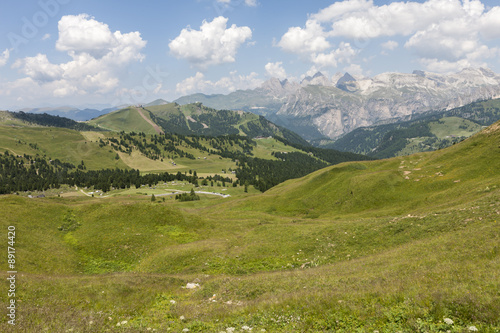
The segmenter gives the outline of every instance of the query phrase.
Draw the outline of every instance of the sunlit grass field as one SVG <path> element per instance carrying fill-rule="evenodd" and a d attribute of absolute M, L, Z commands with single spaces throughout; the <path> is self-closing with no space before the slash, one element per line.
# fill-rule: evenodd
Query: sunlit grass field
<path fill-rule="evenodd" d="M 0 197 L 1 227 L 6 236 L 8 226 L 16 226 L 17 294 L 17 331 L 22 332 L 246 332 L 471 332 L 500 332 L 500 133 L 498 124 L 477 135 L 446 150 L 378 161 L 346 163 L 320 170 L 303 178 L 290 180 L 262 194 L 252 189 L 246 194 L 242 188 L 227 188 L 230 198 L 204 197 L 198 202 L 177 202 L 172 199 L 151 201 L 151 195 L 170 188 L 191 190 L 187 184 L 168 184 L 164 187 L 117 191 L 106 198 L 85 196 L 30 198 L 10 195 Z M 0 320 L 0 331 L 13 331 L 4 315 Z M 8 300 L 5 292 L 0 294 L 3 309 Z M 3 278 L 7 271 L 5 259 L 1 267 Z"/>

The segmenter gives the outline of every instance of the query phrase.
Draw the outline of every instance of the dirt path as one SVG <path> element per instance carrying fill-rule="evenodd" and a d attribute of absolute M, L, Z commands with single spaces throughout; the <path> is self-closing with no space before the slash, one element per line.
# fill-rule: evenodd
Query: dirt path
<path fill-rule="evenodd" d="M 137 107 L 135 108 L 137 111 L 141 116 L 141 117 L 149 123 L 155 130 L 158 134 L 163 134 L 163 132 L 158 125 L 157 125 L 145 116 L 142 111 L 141 108 Z"/>

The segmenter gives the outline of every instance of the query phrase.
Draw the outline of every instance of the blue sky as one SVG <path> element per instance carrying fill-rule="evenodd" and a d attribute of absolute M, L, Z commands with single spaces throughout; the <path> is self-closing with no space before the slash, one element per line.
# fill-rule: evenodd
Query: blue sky
<path fill-rule="evenodd" d="M 458 71 L 466 67 L 488 67 L 496 72 L 500 72 L 500 5 L 494 0 L 422 0 L 400 1 L 354 0 L 310 0 L 306 1 L 268 0 L 99 1 L 89 0 L 27 0 L 1 5 L 0 18 L 0 109 L 42 106 L 104 106 L 148 102 L 158 98 L 169 100 L 191 93 L 226 93 L 239 89 L 256 88 L 271 76 L 299 81 L 305 76 L 320 71 L 329 76 L 347 71 L 354 75 L 371 77 L 384 72 L 411 72 L 416 69 L 445 73 Z"/>

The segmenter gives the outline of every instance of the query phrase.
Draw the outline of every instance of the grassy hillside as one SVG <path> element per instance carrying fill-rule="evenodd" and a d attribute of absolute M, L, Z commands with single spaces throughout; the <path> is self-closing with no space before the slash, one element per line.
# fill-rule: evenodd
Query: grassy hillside
<path fill-rule="evenodd" d="M 427 204 L 447 206 L 461 204 L 469 200 L 474 200 L 496 187 L 500 178 L 500 149 L 498 145 L 500 134 L 490 129 L 452 147 L 430 153 L 422 153 L 379 161 L 348 163 L 342 164 L 318 171 L 298 180 L 292 180 L 279 185 L 255 201 L 249 201 L 245 204 L 256 204 L 251 208 L 266 211 L 274 211 L 295 216 L 305 215 L 328 216 L 363 213 L 371 215 L 384 214 L 402 214 L 420 207 L 426 211 Z M 292 207 L 288 204 L 292 199 L 295 203 Z"/>
<path fill-rule="evenodd" d="M 241 194 L 227 199 L 177 203 L 172 200 L 151 202 L 150 196 L 127 194 L 103 198 L 77 197 L 30 199 L 14 196 L 0 196 L 1 228 L 16 226 L 16 254 L 19 280 L 17 318 L 19 331 L 137 332 L 156 331 L 225 332 L 264 332 L 465 332 L 469 331 L 496 332 L 500 331 L 500 223 L 500 127 L 499 122 L 482 133 L 444 150 L 378 161 L 350 162 L 320 170 L 305 177 L 288 181 L 262 194 Z M 0 330 L 10 329 L 5 318 L 0 323 Z M 5 306 L 8 294 L 2 293 L 0 301 Z M 6 276 L 7 267 L 4 260 L 1 275 Z"/>
<path fill-rule="evenodd" d="M 8 151 L 14 154 L 19 155 L 27 154 L 34 156 L 36 155 L 45 156 L 49 159 L 57 159 L 77 165 L 84 161 L 86 168 L 91 170 L 109 168 L 126 168 L 127 166 L 120 160 L 115 159 L 116 153 L 109 149 L 104 149 L 99 146 L 98 142 L 87 139 L 91 132 L 80 132 L 68 129 L 47 127 L 36 127 L 4 126 L 0 125 L 0 152 Z M 105 135 L 100 133 L 95 133 L 95 137 Z"/>
<path fill-rule="evenodd" d="M 309 145 L 300 136 L 284 128 L 277 126 L 264 118 L 249 112 L 224 110 L 217 110 L 203 106 L 201 103 L 197 103 L 182 105 L 176 103 L 158 104 L 154 103 L 139 109 L 149 120 L 165 132 L 186 135 L 220 136 L 225 135 L 243 135 L 253 138 L 275 136 L 281 137 L 293 143 L 304 145 Z M 130 107 L 97 118 L 89 122 L 90 124 L 114 131 L 137 132 L 143 132 L 149 134 L 153 134 L 157 132 L 148 122 L 141 117 L 136 107 Z"/>
<path fill-rule="evenodd" d="M 87 124 L 78 122 L 68 118 L 64 117 L 50 115 L 45 113 L 41 114 L 30 113 L 26 113 L 22 111 L 18 112 L 0 111 L 0 125 L 9 126 L 18 126 L 25 127 L 42 126 L 51 127 L 66 128 L 81 131 L 99 131 L 99 129 Z"/>
<path fill-rule="evenodd" d="M 329 148 L 365 154 L 378 158 L 408 155 L 414 153 L 426 151 L 432 151 L 450 146 L 478 132 L 484 127 L 492 124 L 500 119 L 500 99 L 476 102 L 462 107 L 446 111 L 432 112 L 413 115 L 411 120 L 397 120 L 393 123 L 356 129 L 331 144 L 324 145 Z"/>
<path fill-rule="evenodd" d="M 147 134 L 156 134 L 156 132 L 152 125 L 145 120 L 139 113 L 135 107 L 128 107 L 99 117 L 89 121 L 89 124 L 104 129 L 117 132 L 125 131 L 128 132 L 143 132 Z M 146 112 L 145 117 L 149 116 Z"/>
<path fill-rule="evenodd" d="M 63 168 L 87 170 L 112 169 L 132 169 L 147 173 L 200 173 L 199 179 L 221 175 L 235 180 L 234 186 L 254 186 L 261 191 L 265 191 L 271 187 L 285 180 L 300 177 L 326 166 L 350 160 L 365 160 L 364 156 L 291 144 L 283 138 L 259 138 L 252 140 L 248 136 L 230 135 L 218 137 L 192 136 L 164 133 L 148 135 L 143 132 L 79 132 L 66 129 L 35 126 L 23 124 L 23 126 L 0 126 L 3 130 L 0 136 L 0 149 L 17 156 L 17 160 L 6 159 L 0 167 L 0 177 L 5 177 L 2 193 L 11 193 L 35 189 L 44 190 L 57 188 L 61 185 L 75 185 L 74 179 L 84 179 L 83 175 L 74 174 L 68 177 Z M 94 189 L 108 192 L 113 186 L 128 187 L 138 184 L 130 178 L 125 179 L 118 174 L 111 179 L 93 178 L 79 183 L 90 187 L 93 180 L 98 179 L 98 184 L 94 184 Z M 36 158 L 44 159 L 44 164 L 37 168 L 33 165 Z M 15 180 L 16 174 L 23 174 L 23 180 Z M 142 110 L 136 109 L 126 111 L 144 114 Z M 157 125 L 148 123 L 156 131 L 161 132 Z M 34 188 L 31 184 L 35 179 L 37 184 Z M 193 184 L 198 184 L 197 179 L 192 179 Z M 26 168 L 33 168 L 30 172 L 26 173 Z M 141 115 L 142 119 L 152 120 Z M 11 167 L 12 162 L 18 167 Z"/>
<path fill-rule="evenodd" d="M 1 124 L 5 126 L 25 126 L 25 123 L 21 120 L 14 118 L 12 112 L 6 111 L 0 111 L 0 124 Z"/>

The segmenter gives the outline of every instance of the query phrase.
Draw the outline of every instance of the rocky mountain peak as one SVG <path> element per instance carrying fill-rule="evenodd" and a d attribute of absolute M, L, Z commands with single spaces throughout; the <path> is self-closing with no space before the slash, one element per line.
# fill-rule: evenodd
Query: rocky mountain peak
<path fill-rule="evenodd" d="M 293 92 L 299 87 L 297 83 L 291 82 L 286 79 L 282 81 L 274 77 L 264 82 L 260 88 L 270 94 L 276 96 L 281 96 L 286 95 Z"/>
<path fill-rule="evenodd" d="M 425 77 L 425 72 L 421 70 L 415 70 L 411 73 L 418 76 Z"/>
<path fill-rule="evenodd" d="M 321 72 L 317 72 L 314 76 L 308 76 L 303 79 L 300 84 L 303 87 L 310 85 L 330 86 L 333 85 L 331 81 L 322 73 Z"/>
<path fill-rule="evenodd" d="M 324 77 L 323 73 L 322 73 L 318 71 L 313 77 L 313 79 L 317 78 Z"/>
<path fill-rule="evenodd" d="M 337 82 L 336 87 L 342 90 L 349 92 L 354 92 L 358 90 L 359 90 L 359 86 L 357 83 L 355 78 L 348 73 L 346 72 L 343 77 L 340 78 Z"/>
<path fill-rule="evenodd" d="M 347 82 L 354 82 L 357 80 L 347 72 L 346 72 L 343 77 L 342 77 L 337 81 L 337 85 L 346 83 Z"/>

